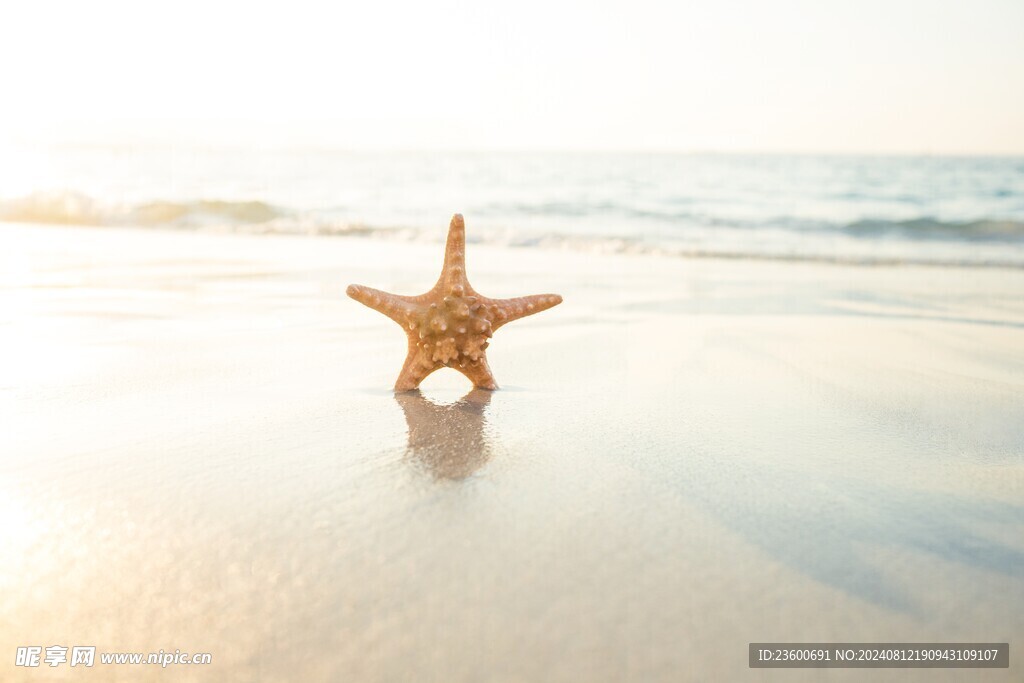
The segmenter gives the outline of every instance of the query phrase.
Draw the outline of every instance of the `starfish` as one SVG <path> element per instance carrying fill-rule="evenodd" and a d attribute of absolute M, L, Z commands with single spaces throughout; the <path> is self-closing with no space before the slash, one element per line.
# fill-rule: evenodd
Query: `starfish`
<path fill-rule="evenodd" d="M 462 214 L 455 214 L 450 223 L 441 275 L 432 289 L 420 296 L 402 296 L 359 285 L 348 285 L 347 293 L 349 297 L 389 317 L 403 327 L 408 337 L 408 354 L 395 385 L 395 391 L 413 391 L 429 374 L 442 367 L 450 367 L 464 374 L 476 388 L 493 390 L 498 388 L 487 362 L 485 351 L 493 332 L 505 324 L 552 307 L 562 302 L 562 297 L 553 293 L 506 299 L 491 299 L 476 292 L 468 281 L 465 268 L 465 228 Z"/>

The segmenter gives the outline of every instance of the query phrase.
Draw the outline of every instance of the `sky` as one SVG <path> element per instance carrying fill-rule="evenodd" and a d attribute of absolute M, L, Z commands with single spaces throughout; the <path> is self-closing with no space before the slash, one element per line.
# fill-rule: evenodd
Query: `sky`
<path fill-rule="evenodd" d="M 179 144 L 322 147 L 345 149 L 444 149 L 718 151 L 824 153 L 1024 154 L 1024 3 L 1020 0 L 805 0 L 686 2 L 525 0 L 509 3 L 406 0 L 268 3 L 51 1 L 7 3 L 0 35 L 0 143 Z"/>

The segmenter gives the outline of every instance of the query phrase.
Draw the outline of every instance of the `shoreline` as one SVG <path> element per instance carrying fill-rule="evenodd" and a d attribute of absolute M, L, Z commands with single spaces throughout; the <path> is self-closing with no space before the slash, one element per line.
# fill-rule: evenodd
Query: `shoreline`
<path fill-rule="evenodd" d="M 701 261 L 741 261 L 779 263 L 801 263 L 872 268 L 923 267 L 928 268 L 969 269 L 1024 270 L 1024 260 L 964 260 L 876 255 L 783 254 L 676 248 L 642 243 L 631 237 L 592 237 L 572 235 L 538 236 L 531 238 L 537 243 L 529 245 L 498 241 L 483 241 L 469 233 L 466 240 L 469 245 L 519 250 L 540 250 L 588 255 L 633 256 Z M 310 230 L 262 229 L 261 224 L 242 227 L 235 226 L 209 227 L 159 225 L 104 225 L 88 223 L 0 221 L 0 227 L 73 229 L 118 230 L 133 232 L 164 232 L 168 233 L 252 237 L 359 239 L 385 243 L 434 244 L 444 245 L 443 231 L 396 227 L 373 227 L 356 224 L 341 230 L 319 228 Z M 994 246 L 992 242 L 944 241 L 948 245 L 961 245 L 966 248 L 979 245 Z M 626 245 L 618 249 L 608 249 L 613 244 Z M 921 240 L 922 244 L 935 243 L 929 240 Z"/>

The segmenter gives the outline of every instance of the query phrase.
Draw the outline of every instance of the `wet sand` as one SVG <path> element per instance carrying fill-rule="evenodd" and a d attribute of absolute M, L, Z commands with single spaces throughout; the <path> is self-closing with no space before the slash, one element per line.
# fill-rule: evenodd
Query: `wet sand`
<path fill-rule="evenodd" d="M 966 670 L 748 670 L 748 641 L 1010 641 L 1012 669 L 984 671 L 985 681 L 1019 680 L 1024 618 L 1024 271 L 673 259 L 468 246 L 468 275 L 478 291 L 497 297 L 559 291 L 566 303 L 499 330 L 487 355 L 502 390 L 475 393 L 455 371 L 436 372 L 417 394 L 395 396 L 389 389 L 404 359 L 405 339 L 395 324 L 342 295 L 352 281 L 401 293 L 421 293 L 436 280 L 442 246 L 341 238 L 311 238 L 0 225 L 0 558 L 0 679 L 139 681 L 484 681 L 877 680 L 960 681 L 972 676 Z M 209 651 L 211 666 L 14 667 L 18 645 L 96 645 L 99 652 Z"/>

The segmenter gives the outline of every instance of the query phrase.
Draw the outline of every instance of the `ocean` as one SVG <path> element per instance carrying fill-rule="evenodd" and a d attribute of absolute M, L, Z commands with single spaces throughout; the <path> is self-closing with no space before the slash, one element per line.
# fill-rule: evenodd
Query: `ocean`
<path fill-rule="evenodd" d="M 827 261 L 873 264 L 915 263 L 1023 268 L 1024 264 L 1024 157 L 909 157 L 603 153 L 354 152 L 299 150 L 78 146 L 23 151 L 0 160 L 0 221 L 277 233 L 378 236 L 389 239 L 442 241 L 449 216 L 456 211 L 466 216 L 470 241 L 529 247 L 688 256 Z"/>

